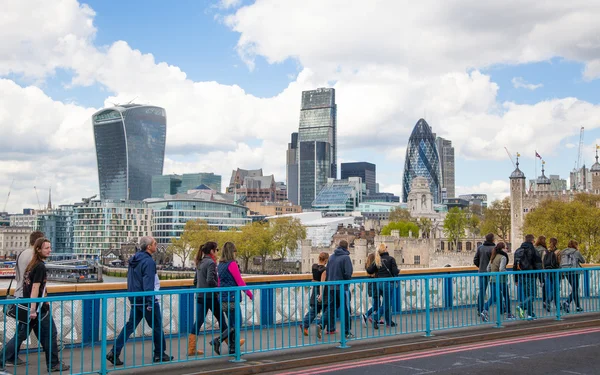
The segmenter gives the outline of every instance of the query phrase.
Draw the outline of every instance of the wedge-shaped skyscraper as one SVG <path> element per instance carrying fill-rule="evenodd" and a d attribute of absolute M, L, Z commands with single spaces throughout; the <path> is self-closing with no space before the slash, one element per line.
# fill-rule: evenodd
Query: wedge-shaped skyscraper
<path fill-rule="evenodd" d="M 429 125 L 424 119 L 420 119 L 415 126 L 409 139 L 406 153 L 403 177 L 403 202 L 407 202 L 408 196 L 413 178 L 420 176 L 427 178 L 431 192 L 433 196 L 434 203 L 441 203 L 442 199 L 441 188 L 441 176 L 440 161 L 436 145 L 436 139 Z"/>
<path fill-rule="evenodd" d="M 152 197 L 152 176 L 162 175 L 165 154 L 166 132 L 166 113 L 164 109 L 159 107 L 133 104 L 127 104 L 101 110 L 95 113 L 92 118 L 97 159 L 100 194 L 100 199 L 135 200 L 141 200 Z"/>

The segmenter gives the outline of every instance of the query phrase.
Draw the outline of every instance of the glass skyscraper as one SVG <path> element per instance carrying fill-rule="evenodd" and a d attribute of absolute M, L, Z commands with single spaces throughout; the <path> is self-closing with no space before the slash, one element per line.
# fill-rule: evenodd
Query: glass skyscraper
<path fill-rule="evenodd" d="M 299 204 L 304 208 L 310 208 L 315 196 L 327 182 L 327 178 L 337 178 L 337 107 L 335 101 L 335 88 L 321 88 L 302 92 L 302 97 L 298 138 L 298 176 Z"/>
<path fill-rule="evenodd" d="M 133 104 L 127 104 L 105 109 L 95 113 L 92 117 L 97 158 L 100 193 L 100 199 L 129 200 L 141 200 L 151 197 L 151 186 L 152 176 L 162 175 L 165 151 L 166 135 L 166 113 L 164 109 L 159 107 Z"/>
<path fill-rule="evenodd" d="M 347 163 L 341 163 L 341 180 L 347 179 L 351 177 L 360 177 L 365 184 L 366 184 L 367 194 L 368 195 L 376 194 L 377 190 L 376 185 L 376 165 L 368 162 L 351 162 Z"/>
<path fill-rule="evenodd" d="M 294 204 L 298 204 L 299 200 L 298 199 L 299 190 L 298 185 L 298 133 L 294 132 L 291 136 L 291 141 L 288 145 L 288 149 L 286 155 L 286 174 L 287 192 L 287 196 L 288 200 Z"/>
<path fill-rule="evenodd" d="M 438 155 L 440 159 L 442 188 L 445 189 L 446 195 L 447 196 L 442 198 L 455 198 L 455 172 L 454 149 L 452 145 L 452 141 L 440 137 L 436 137 L 436 144 Z"/>
<path fill-rule="evenodd" d="M 442 202 L 440 161 L 436 145 L 436 139 L 429 125 L 424 119 L 420 119 L 415 126 L 409 138 L 405 159 L 405 164 L 403 176 L 403 202 L 407 202 L 413 178 L 420 176 L 427 178 L 431 192 L 433 196 L 434 203 L 438 204 Z"/>

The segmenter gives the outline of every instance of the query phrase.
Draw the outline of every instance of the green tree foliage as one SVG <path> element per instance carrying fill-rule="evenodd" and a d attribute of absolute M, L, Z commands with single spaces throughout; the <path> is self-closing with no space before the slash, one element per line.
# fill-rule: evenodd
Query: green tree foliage
<path fill-rule="evenodd" d="M 294 252 L 298 249 L 299 241 L 306 238 L 306 229 L 301 223 L 299 219 L 290 217 L 281 217 L 270 220 L 270 229 L 273 240 L 273 251 L 276 256 L 282 260 L 286 257 L 289 251 Z M 283 267 L 283 262 L 280 263 Z"/>
<path fill-rule="evenodd" d="M 405 209 L 399 207 L 394 208 L 390 213 L 389 219 L 390 223 L 395 222 L 415 222 L 416 220 L 411 216 L 409 210 Z"/>
<path fill-rule="evenodd" d="M 444 221 L 444 231 L 450 243 L 452 243 L 454 249 L 458 249 L 458 242 L 465 238 L 465 230 L 468 225 L 468 221 L 467 217 L 466 212 L 462 211 L 459 208 L 455 207 L 450 209 Z"/>
<path fill-rule="evenodd" d="M 405 221 L 399 221 L 397 222 L 392 222 L 385 226 L 381 231 L 381 235 L 390 235 L 392 230 L 399 230 L 400 237 L 409 237 L 409 232 L 412 232 L 412 237 L 418 237 L 419 229 L 416 223 Z"/>
<path fill-rule="evenodd" d="M 173 238 L 167 250 L 170 254 L 178 256 L 182 260 L 182 264 L 186 266 L 188 261 L 195 257 L 201 245 L 209 241 L 216 241 L 219 233 L 211 229 L 205 221 L 199 220 L 190 220 L 185 225 L 183 233 L 179 239 Z"/>
<path fill-rule="evenodd" d="M 422 232 L 425 238 L 429 238 L 430 237 L 430 233 L 432 229 L 433 225 L 431 219 L 424 217 L 420 217 L 417 223 L 417 224 L 419 228 Z"/>
<path fill-rule="evenodd" d="M 557 237 L 559 249 L 566 248 L 569 240 L 573 239 L 579 242 L 579 249 L 588 263 L 594 263 L 600 261 L 600 208 L 598 208 L 600 197 L 587 194 L 578 194 L 572 202 L 566 202 L 551 200 L 544 201 L 534 210 L 526 215 L 523 229 L 524 233 L 531 233 L 537 236 L 544 235 L 548 238 Z"/>
<path fill-rule="evenodd" d="M 475 214 L 471 213 L 471 215 L 468 215 L 467 226 L 472 236 L 475 236 L 480 234 L 480 227 L 481 221 L 479 216 Z"/>
<path fill-rule="evenodd" d="M 494 200 L 484 211 L 483 216 L 483 220 L 480 225 L 480 232 L 485 234 L 492 233 L 503 241 L 508 242 L 510 238 L 511 218 L 510 214 L 511 206 L 509 197 L 507 197 L 502 200 Z"/>

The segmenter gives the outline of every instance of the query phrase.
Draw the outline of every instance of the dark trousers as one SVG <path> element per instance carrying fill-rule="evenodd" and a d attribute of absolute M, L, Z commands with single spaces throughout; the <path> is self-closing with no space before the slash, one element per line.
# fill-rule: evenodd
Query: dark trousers
<path fill-rule="evenodd" d="M 126 342 L 142 320 L 145 319 L 148 325 L 152 328 L 153 332 L 154 356 L 159 358 L 166 349 L 166 344 L 162 328 L 162 317 L 159 303 L 155 301 L 152 309 L 148 310 L 144 305 L 132 305 L 127 323 L 120 333 L 112 350 L 116 358 L 119 357 L 122 350 Z"/>
<path fill-rule="evenodd" d="M 518 283 L 518 292 L 520 305 L 526 312 L 531 317 L 533 313 L 533 302 L 536 295 L 536 291 L 537 275 L 533 274 L 528 274 L 520 276 Z"/>
<path fill-rule="evenodd" d="M 323 315 L 323 322 L 322 327 L 325 328 L 326 326 L 328 331 L 334 331 L 336 328 L 336 313 L 340 305 L 340 295 L 342 292 L 345 293 L 345 308 L 343 312 L 345 319 L 345 334 L 349 334 L 351 329 L 350 318 L 350 293 L 343 290 L 328 290 L 328 297 L 326 311 Z"/>
<path fill-rule="evenodd" d="M 59 348 L 57 342 L 57 329 L 50 313 L 45 316 L 42 312 L 42 319 L 38 318 L 29 322 L 29 324 L 21 323 L 17 321 L 17 325 L 15 334 L 5 346 L 0 361 L 15 361 L 18 355 L 18 351 L 22 344 L 33 330 L 44 351 L 48 368 L 60 363 L 58 356 Z"/>
<path fill-rule="evenodd" d="M 559 275 L 558 273 L 549 273 L 545 275 L 544 287 L 546 294 L 545 292 L 545 297 L 544 301 L 548 307 L 556 298 L 557 290 L 559 283 L 558 281 Z M 557 308 L 559 308 L 560 299 L 555 301 Z"/>
<path fill-rule="evenodd" d="M 569 304 L 574 301 L 577 308 L 580 308 L 579 287 L 580 284 L 579 279 L 579 273 L 577 272 L 568 272 L 567 274 L 567 278 L 569 283 L 571 287 L 571 292 L 567 300 L 568 305 Z"/>
<path fill-rule="evenodd" d="M 205 320 L 207 312 L 210 310 L 219 323 L 220 328 L 221 332 L 225 332 L 228 328 L 224 312 L 221 309 L 221 305 L 217 294 L 211 293 L 206 293 L 205 295 L 197 299 L 197 310 L 196 308 L 197 316 L 196 321 L 192 328 L 191 333 L 197 335 L 199 332 Z"/>
<path fill-rule="evenodd" d="M 496 290 L 496 282 L 490 282 L 490 297 L 484 306 L 484 310 L 488 311 L 493 303 L 501 303 L 501 313 L 511 313 L 510 304 L 510 299 L 508 286 L 505 281 L 500 281 L 498 286 L 500 293 L 499 300 Z"/>
<path fill-rule="evenodd" d="M 485 299 L 488 286 L 489 282 L 489 276 L 480 275 L 479 278 L 479 284 L 478 305 L 478 312 L 480 313 L 483 311 L 484 307 Z"/>
<path fill-rule="evenodd" d="M 388 326 L 391 322 L 391 316 L 393 296 L 392 293 L 394 289 L 393 286 L 393 282 L 380 282 L 378 286 L 379 290 L 379 293 L 383 298 L 382 308 L 379 308 L 377 312 L 375 313 L 374 320 L 377 321 L 383 316 Z"/>

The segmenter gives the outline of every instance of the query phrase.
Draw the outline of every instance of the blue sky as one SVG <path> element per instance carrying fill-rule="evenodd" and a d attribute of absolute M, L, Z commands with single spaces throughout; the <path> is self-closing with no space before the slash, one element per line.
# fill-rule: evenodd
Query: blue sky
<path fill-rule="evenodd" d="M 513 19 L 484 23 L 487 17 L 493 18 L 501 3 L 474 9 L 478 17 L 461 20 L 461 4 L 445 4 L 431 19 L 412 12 L 411 3 L 393 1 L 341 8 L 315 1 L 176 1 L 86 1 L 95 15 L 74 0 L 35 4 L 31 1 L 14 5 L 14 24 L 6 24 L 10 53 L 0 56 L 0 79 L 14 91 L 9 98 L 22 99 L 4 110 L 25 129 L 18 132 L 0 118 L 4 139 L 18 139 L 20 133 L 43 126 L 49 128 L 45 149 L 78 152 L 86 165 L 68 161 L 78 177 L 67 187 L 52 177 L 42 182 L 57 187 L 57 200 L 72 201 L 76 191 L 97 191 L 95 172 L 87 168 L 93 163 L 93 143 L 85 122 L 91 112 L 108 102 L 136 100 L 165 106 L 169 115 L 168 151 L 165 172 L 221 172 L 225 183 L 232 168 L 261 168 L 285 180 L 285 149 L 291 132 L 297 129 L 301 91 L 333 83 L 338 97 L 338 161 L 367 161 L 376 163 L 382 189 L 400 194 L 404 152 L 409 132 L 423 114 L 436 133 L 452 140 L 456 149 L 456 184 L 458 193 L 489 193 L 491 200 L 506 195 L 512 166 L 503 148 L 523 154 L 522 168 L 530 179 L 535 172 L 533 155 L 536 149 L 547 160 L 547 174 L 567 175 L 576 160 L 580 126 L 586 126 L 584 160 L 589 166 L 593 161 L 593 147 L 599 138 L 600 105 L 597 93 L 600 86 L 595 67 L 600 58 L 592 48 L 595 33 L 582 8 L 550 5 L 538 14 L 515 14 Z M 18 107 L 26 102 L 57 114 L 53 124 L 39 125 Z M 436 22 L 427 34 L 417 32 L 411 23 L 421 25 Z M 14 172 L 0 165 L 0 176 L 10 181 Z M 568 16 L 585 18 L 567 27 L 562 20 Z M 50 16 L 30 20 L 31 8 Z M 164 67 L 163 62 L 186 74 L 186 80 Z M 63 134 L 85 138 L 81 143 L 54 135 Z M 25 44 L 41 51 L 38 56 L 20 48 Z M 27 86 L 40 88 L 41 93 L 32 96 Z M 84 77 L 85 84 L 72 83 L 73 77 Z M 34 198 L 23 191 L 23 205 Z M 508 24 L 514 21 L 523 24 L 517 31 Z M 422 6 L 436 8 L 436 2 L 425 1 Z M 77 44 L 64 38 L 77 37 Z M 591 18 L 596 8 L 587 11 Z"/>

